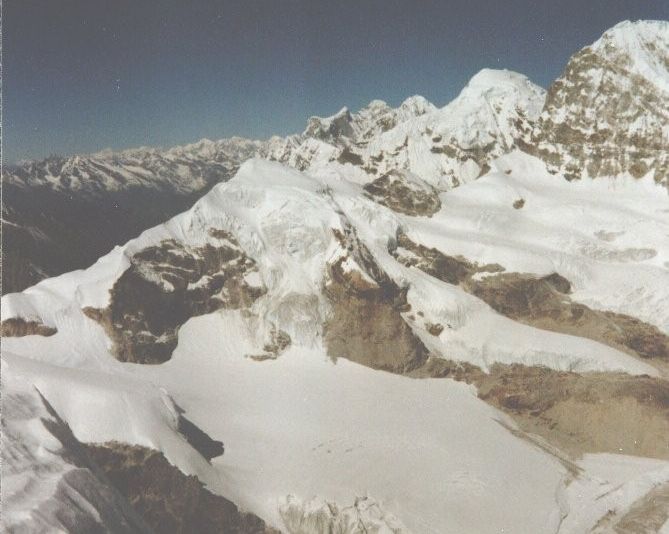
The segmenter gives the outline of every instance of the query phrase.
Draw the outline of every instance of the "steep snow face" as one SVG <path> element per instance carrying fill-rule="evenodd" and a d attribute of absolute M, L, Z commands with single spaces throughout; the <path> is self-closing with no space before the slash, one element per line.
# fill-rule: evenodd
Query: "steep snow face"
<path fill-rule="evenodd" d="M 574 55 L 569 62 L 563 75 L 550 87 L 544 108 L 529 150 L 544 158 L 555 172 L 564 172 L 569 179 L 585 177 L 610 176 L 626 173 L 639 177 L 649 174 L 658 182 L 666 184 L 669 171 L 669 21 L 626 21 L 609 30 L 597 41 Z"/>
<path fill-rule="evenodd" d="M 492 159 L 513 149 L 516 145 L 516 141 L 527 134 L 544 101 L 544 91 L 522 75 L 509 71 L 497 71 L 485 69 L 472 78 L 470 82 L 455 100 L 443 108 L 421 116 L 416 120 L 403 123 L 395 128 L 376 137 L 366 148 L 365 152 L 370 161 L 369 166 L 380 175 L 397 168 L 410 170 L 440 190 L 444 190 L 472 180 L 486 172 Z"/>
<path fill-rule="evenodd" d="M 485 69 L 475 76 L 457 98 L 442 109 L 437 109 L 421 96 L 410 97 L 395 110 L 377 99 L 353 115 L 346 108 L 328 119 L 312 118 L 304 134 L 283 140 L 275 139 L 269 142 L 268 157 L 317 174 L 337 164 L 357 167 L 360 181 L 371 181 L 391 171 L 406 170 L 414 173 L 438 189 L 445 190 L 474 179 L 487 170 L 492 159 L 513 149 L 519 140 L 527 138 L 544 102 L 544 91 L 523 76 L 514 72 Z"/>
<path fill-rule="evenodd" d="M 27 533 L 88 531 L 117 533 L 150 532 L 133 510 L 90 462 L 80 443 L 75 438 L 66 424 L 29 381 L 3 360 L 2 371 L 3 416 L 2 421 L 2 530 Z"/>
<path fill-rule="evenodd" d="M 195 475 L 205 484 L 210 484 L 216 479 L 202 453 L 191 445 L 184 429 L 183 412 L 164 388 L 133 373 L 133 369 L 112 359 L 107 359 L 93 369 L 72 361 L 65 365 L 54 365 L 46 358 L 28 358 L 6 351 L 3 346 L 2 362 L 3 382 L 7 376 L 10 393 L 15 382 L 29 400 L 28 390 L 40 392 L 60 423 L 67 423 L 77 441 L 100 443 L 116 441 L 160 450 L 186 474 Z M 19 402 L 7 404 L 8 421 L 13 417 L 22 418 Z M 8 450 L 3 449 L 3 458 L 10 457 L 13 447 L 20 447 L 20 435 L 14 444 L 7 442 Z M 44 434 L 34 434 L 35 447 L 43 446 L 49 442 Z M 61 431 L 56 435 L 66 449 L 77 445 L 65 440 Z M 18 483 L 26 480 L 26 473 L 20 474 Z M 24 422 L 17 423 L 19 431 L 23 432 Z M 39 418 L 41 412 L 37 411 L 33 418 Z M 67 456 L 69 451 L 62 451 Z"/>
<path fill-rule="evenodd" d="M 526 77 L 513 71 L 503 70 L 483 69 L 471 79 L 458 97 L 441 111 L 445 123 L 450 123 L 452 129 L 458 129 L 458 141 L 462 146 L 484 145 L 500 135 L 498 140 L 507 151 L 514 146 L 516 138 L 523 134 L 527 121 L 532 122 L 537 118 L 544 104 L 545 91 L 533 83 Z M 461 137 L 466 134 L 483 137 Z M 526 123 L 519 127 L 518 120 Z"/>
<path fill-rule="evenodd" d="M 585 455 L 578 465 L 590 474 L 589 484 L 583 480 L 577 480 L 567 487 L 565 497 L 575 505 L 560 527 L 559 533 L 574 533 L 591 532 L 597 534 L 617 532 L 664 532 L 661 529 L 669 514 L 667 507 L 667 489 L 669 485 L 669 462 L 660 462 L 651 459 L 605 454 L 598 455 Z M 630 517 L 631 521 L 625 526 L 624 520 L 629 512 L 634 512 L 636 507 L 638 511 L 636 517 Z M 581 499 L 588 502 L 588 505 L 583 505 Z"/>
<path fill-rule="evenodd" d="M 593 52 L 600 54 L 610 61 L 617 63 L 625 63 L 629 71 L 642 77 L 665 92 L 669 92 L 669 64 L 665 61 L 669 50 L 669 21 L 655 21 L 641 20 L 639 21 L 623 21 L 604 33 L 601 38 L 591 46 Z"/>

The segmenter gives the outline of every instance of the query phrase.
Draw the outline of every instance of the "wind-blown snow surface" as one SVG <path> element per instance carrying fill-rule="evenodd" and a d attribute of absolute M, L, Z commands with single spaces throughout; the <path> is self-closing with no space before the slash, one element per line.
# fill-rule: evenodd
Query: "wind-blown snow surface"
<path fill-rule="evenodd" d="M 2 425 L 2 484 L 3 532 L 85 532 L 135 533 L 149 531 L 123 498 L 91 464 L 81 446 L 72 436 L 66 425 L 41 396 L 31 380 L 26 380 L 19 369 L 15 369 L 3 360 L 2 369 L 3 410 Z"/>
<path fill-rule="evenodd" d="M 629 313 L 667 329 L 669 232 L 667 192 L 650 180 L 584 181 L 574 185 L 549 174 L 538 160 L 518 152 L 495 161 L 489 175 L 441 196 L 442 209 L 431 218 L 407 217 L 365 198 L 359 185 L 336 165 L 312 175 L 262 160 L 249 160 L 231 181 L 217 186 L 187 212 L 117 248 L 87 270 L 68 273 L 2 299 L 3 317 L 22 316 L 59 329 L 55 335 L 3 339 L 3 358 L 35 384 L 83 442 L 116 440 L 162 449 L 168 460 L 241 506 L 283 529 L 279 508 L 291 494 L 300 502 L 318 496 L 346 508 L 366 494 L 413 532 L 557 532 L 579 532 L 584 520 L 578 502 L 597 500 L 601 481 L 618 475 L 584 461 L 580 492 L 565 488 L 568 472 L 556 459 L 508 432 L 499 422 L 513 423 L 478 399 L 473 388 L 448 380 L 416 380 L 375 371 L 341 359 L 334 364 L 325 354 L 321 335 L 330 307 L 323 294 L 326 266 L 347 253 L 332 233 L 352 228 L 380 266 L 399 286 L 409 286 L 408 301 L 425 319 L 405 319 L 433 353 L 487 367 L 493 361 L 546 365 L 557 369 L 610 370 L 656 374 L 655 368 L 600 343 L 524 326 L 500 316 L 472 295 L 398 263 L 387 251 L 399 228 L 417 242 L 482 263 L 498 262 L 510 271 L 546 274 L 557 271 L 574 283 L 574 298 L 594 307 Z M 82 313 L 83 306 L 105 307 L 110 289 L 138 251 L 170 237 L 197 247 L 213 240 L 209 228 L 228 230 L 258 266 L 260 281 L 268 290 L 249 310 L 218 312 L 189 320 L 180 330 L 178 346 L 170 361 L 160 366 L 125 365 L 113 359 L 103 327 Z M 226 444 L 226 454 L 209 465 L 176 431 L 172 398 L 199 427 Z M 275 361 L 258 362 L 244 356 L 258 353 L 272 327 L 289 333 L 293 345 Z M 669 479 L 664 463 L 640 464 L 620 458 L 629 464 L 628 481 L 652 472 L 653 480 Z M 450 325 L 437 337 L 426 334 L 427 322 Z M 621 492 L 611 505 L 629 500 L 631 492 Z M 526 200 L 522 210 L 512 207 L 518 197 Z M 363 270 L 349 257 L 350 269 Z"/>

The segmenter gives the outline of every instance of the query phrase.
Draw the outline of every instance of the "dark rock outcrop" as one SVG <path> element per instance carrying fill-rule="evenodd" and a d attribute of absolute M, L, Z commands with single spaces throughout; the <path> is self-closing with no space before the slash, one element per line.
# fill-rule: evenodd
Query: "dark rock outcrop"
<path fill-rule="evenodd" d="M 500 314 L 522 323 L 546 330 L 569 334 L 594 340 L 643 358 L 654 358 L 665 361 L 669 360 L 669 337 L 653 325 L 627 315 L 608 311 L 595 310 L 572 300 L 569 295 L 571 288 L 569 281 L 557 273 L 541 276 L 522 273 L 509 273 L 497 264 L 481 266 L 464 258 L 447 255 L 438 250 L 412 242 L 404 233 L 400 232 L 395 242 L 391 244 L 390 251 L 403 265 L 417 268 L 438 279 L 461 287 L 485 302 Z M 483 277 L 473 277 L 478 273 L 489 273 Z"/>
<path fill-rule="evenodd" d="M 438 279 L 453 285 L 458 285 L 470 279 L 475 273 L 494 273 L 504 271 L 503 267 L 498 264 L 480 265 L 469 261 L 461 256 L 449 256 L 436 249 L 413 242 L 404 232 L 400 231 L 396 236 L 396 240 L 389 245 L 389 251 L 399 262 L 408 267 L 415 267 Z"/>
<path fill-rule="evenodd" d="M 114 355 L 123 362 L 153 364 L 167 361 L 176 347 L 178 338 L 178 329 L 190 318 L 224 308 L 238 309 L 247 307 L 265 292 L 264 288 L 248 285 L 244 276 L 256 270 L 255 262 L 246 255 L 232 235 L 217 229 L 212 236 L 221 241 L 218 246 L 208 244 L 202 247 L 194 248 L 173 240 L 164 241 L 159 245 L 146 248 L 135 254 L 131 260 L 132 264 L 121 276 L 110 291 L 110 305 L 104 309 L 85 308 L 85 313 L 102 324 L 114 345 Z"/>
<path fill-rule="evenodd" d="M 160 452 L 142 447 L 111 442 L 103 444 L 86 444 L 88 454 L 103 471 L 116 489 L 124 496 L 139 515 L 157 533 L 184 534 L 196 533 L 201 534 L 215 533 L 254 534 L 277 533 L 256 516 L 241 511 L 232 502 L 207 490 L 195 476 L 187 476 L 168 462 Z"/>
<path fill-rule="evenodd" d="M 669 459 L 669 444 L 666 438 L 669 433 L 669 382 L 659 378 L 629 375 L 625 373 L 575 373 L 534 366 L 495 364 L 486 372 L 473 364 L 432 357 L 421 367 L 408 374 L 416 378 L 449 378 L 476 386 L 480 399 L 512 416 L 523 431 L 540 436 L 549 443 L 574 457 L 579 457 L 585 453 L 609 452 Z"/>
<path fill-rule="evenodd" d="M 367 195 L 380 204 L 400 213 L 413 216 L 431 216 L 440 210 L 441 204 L 437 191 L 427 183 L 420 183 L 415 180 L 409 180 L 407 171 L 391 171 L 365 185 L 364 189 Z"/>
<path fill-rule="evenodd" d="M 415 335 L 400 314 L 410 308 L 406 300 L 407 288 L 400 288 L 380 269 L 369 252 L 351 230 L 344 234 L 336 233 L 337 237 L 362 270 L 350 270 L 343 268 L 348 257 L 342 257 L 328 267 L 328 279 L 324 291 L 332 306 L 332 313 L 325 326 L 324 336 L 328 354 L 334 359 L 341 357 L 378 369 L 399 373 L 407 372 L 420 366 L 427 360 L 428 352 L 424 345 Z"/>
<path fill-rule="evenodd" d="M 520 322 L 539 328 L 588 338 L 637 355 L 643 358 L 655 358 L 669 361 L 669 337 L 661 332 L 657 327 L 630 316 L 609 311 L 595 310 L 574 301 L 568 296 L 569 284 L 564 278 L 554 273 L 548 276 L 540 277 L 518 273 L 503 273 L 468 281 L 466 287 L 473 294 L 480 298 L 501 314 Z"/>
<path fill-rule="evenodd" d="M 26 320 L 20 317 L 13 317 L 3 320 L 0 324 L 0 336 L 5 337 L 21 337 L 29 335 L 51 336 L 57 333 L 57 329 L 52 327 L 47 326 L 40 322 L 32 320 Z"/>

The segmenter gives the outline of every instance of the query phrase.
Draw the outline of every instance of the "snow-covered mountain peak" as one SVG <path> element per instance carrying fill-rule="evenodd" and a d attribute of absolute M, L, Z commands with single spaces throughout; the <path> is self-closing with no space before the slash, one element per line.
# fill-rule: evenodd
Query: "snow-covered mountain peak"
<path fill-rule="evenodd" d="M 436 110 L 437 108 L 425 98 L 419 95 L 416 95 L 406 98 L 399 107 L 398 112 L 408 118 L 411 116 L 420 116 Z"/>
<path fill-rule="evenodd" d="M 527 77 L 522 74 L 506 69 L 483 68 L 471 77 L 466 87 L 478 87 L 489 88 L 504 85 L 517 85 L 526 83 Z"/>
<path fill-rule="evenodd" d="M 630 51 L 637 51 L 639 42 L 643 44 L 654 42 L 659 46 L 666 43 L 666 33 L 669 28 L 669 21 L 659 20 L 638 20 L 634 21 L 626 20 L 617 24 L 603 33 L 601 37 L 593 43 L 592 47 L 596 49 L 601 47 L 614 46 L 620 48 L 625 48 Z M 642 49 L 637 52 L 644 53 Z"/>
<path fill-rule="evenodd" d="M 669 94 L 669 21 L 660 21 L 642 20 L 633 22 L 629 21 L 621 22 L 603 34 L 601 38 L 591 45 L 592 51 L 644 78 Z"/>
<path fill-rule="evenodd" d="M 164 150 L 152 147 L 143 147 L 116 151 L 106 150 L 91 154 L 66 157 L 54 156 L 41 161 L 31 161 L 8 168 L 3 177 L 4 183 L 22 187 L 45 187 L 56 191 L 68 193 L 76 192 L 85 195 L 96 195 L 138 188 L 177 192 L 183 194 L 200 190 L 234 174 L 240 163 L 259 152 L 264 143 L 237 137 L 215 141 L 204 139 L 197 142 Z"/>
<path fill-rule="evenodd" d="M 352 120 L 351 113 L 347 107 L 343 107 L 342 109 L 332 116 L 323 118 L 317 116 L 313 116 L 309 118 L 307 126 L 303 134 L 306 137 L 311 137 L 327 141 L 333 141 L 345 137 L 350 137 L 355 133 L 351 124 Z"/>
<path fill-rule="evenodd" d="M 610 44 L 617 46 L 622 46 L 631 49 L 639 42 L 666 41 L 666 33 L 669 27 L 669 21 L 659 20 L 624 20 L 607 30 L 602 35 L 592 46 L 596 48 L 601 45 Z"/>
<path fill-rule="evenodd" d="M 611 29 L 593 44 L 582 49 L 571 58 L 563 74 L 550 87 L 536 133 L 529 149 L 547 161 L 554 172 L 561 172 L 570 179 L 577 179 L 587 176 L 614 176 L 626 173 L 638 178 L 651 173 L 657 182 L 666 183 L 669 175 L 669 73 L 669 23 L 660 21 L 626 21 Z"/>
<path fill-rule="evenodd" d="M 512 71 L 504 70 L 483 69 L 471 78 L 469 82 L 456 98 L 435 115 L 433 130 L 443 137 L 447 135 L 455 139 L 460 147 L 469 148 L 478 146 L 492 148 L 491 144 L 501 144 L 501 149 L 507 151 L 516 144 L 517 139 L 526 137 L 534 121 L 538 118 L 545 100 L 545 91 L 523 75 Z"/>
<path fill-rule="evenodd" d="M 531 117 L 536 118 L 541 110 L 545 97 L 545 90 L 532 82 L 525 76 L 519 73 L 504 69 L 493 69 L 485 68 L 473 76 L 457 98 L 453 102 L 450 108 L 470 102 L 472 106 L 481 106 L 480 99 L 493 97 L 499 99 L 498 106 L 520 107 L 528 112 Z"/>

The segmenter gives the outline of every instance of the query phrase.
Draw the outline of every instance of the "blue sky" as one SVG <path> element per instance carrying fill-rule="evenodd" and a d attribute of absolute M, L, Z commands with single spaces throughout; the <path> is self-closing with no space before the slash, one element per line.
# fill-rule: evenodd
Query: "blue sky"
<path fill-rule="evenodd" d="M 4 1 L 3 134 L 5 162 L 63 154 L 146 145 L 168 146 L 200 139 L 239 135 L 258 138 L 301 131 L 309 115 L 329 115 L 346 105 L 355 110 L 377 97 L 395 105 L 411 94 L 421 94 L 439 106 L 455 97 L 470 77 L 483 67 L 504 68 L 520 71 L 545 88 L 561 73 L 570 55 L 599 37 L 606 29 L 625 19 L 669 19 L 669 0 L 467 0 L 433 1 L 359 0 L 355 1 L 245 0 L 233 1 L 177 0 L 8 0 Z"/>

